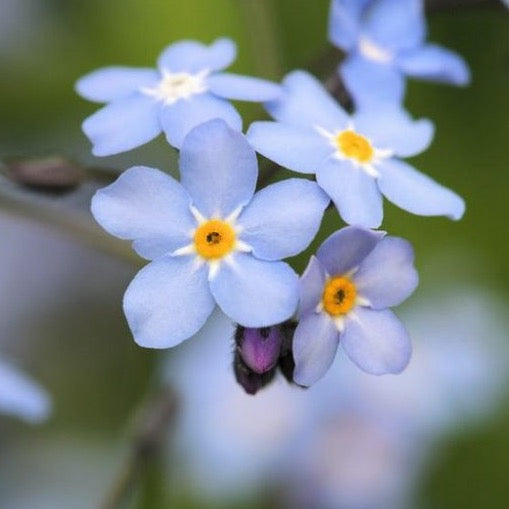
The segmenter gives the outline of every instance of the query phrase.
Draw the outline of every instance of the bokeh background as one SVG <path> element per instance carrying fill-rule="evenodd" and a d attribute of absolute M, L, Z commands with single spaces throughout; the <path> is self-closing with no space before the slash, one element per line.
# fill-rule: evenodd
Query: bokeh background
<path fill-rule="evenodd" d="M 465 197 L 468 211 L 461 222 L 409 215 L 385 202 L 385 229 L 414 243 L 422 285 L 401 310 L 417 347 L 408 374 L 386 380 L 360 375 L 339 359 L 336 371 L 307 392 L 291 389 L 281 381 L 255 398 L 244 397 L 230 373 L 228 326 L 220 315 L 200 337 L 166 354 L 137 348 L 130 335 L 121 312 L 122 292 L 141 265 L 125 244 L 107 238 L 93 223 L 85 204 L 98 183 L 89 181 L 71 195 L 38 195 L 30 207 L 31 195 L 3 185 L 0 195 L 0 356 L 11 359 L 41 383 L 53 397 L 53 414 L 45 424 L 34 426 L 0 415 L 0 508 L 5 509 L 82 509 L 99 507 L 126 464 L 134 414 L 144 398 L 164 380 L 179 394 L 179 409 L 163 453 L 143 471 L 125 507 L 140 508 L 289 507 L 362 508 L 506 508 L 508 503 L 509 439 L 508 331 L 509 281 L 509 213 L 509 11 L 494 2 L 467 2 L 467 8 L 458 3 L 429 13 L 429 39 L 456 50 L 466 58 L 473 72 L 472 85 L 464 89 L 413 81 L 409 83 L 406 105 L 413 115 L 431 118 L 436 124 L 436 139 L 428 151 L 412 160 L 416 166 Z M 208 41 L 227 35 L 238 42 L 238 58 L 231 70 L 278 80 L 295 67 L 310 68 L 324 77 L 333 72 L 338 58 L 325 39 L 329 0 L 87 0 L 0 0 L 0 159 L 62 155 L 89 169 L 100 166 L 113 173 L 139 163 L 175 172 L 177 154 L 160 139 L 133 152 L 110 158 L 94 159 L 79 124 L 97 107 L 80 99 L 72 89 L 77 78 L 95 68 L 112 64 L 151 66 L 161 49 L 181 37 Z M 328 212 L 318 243 L 341 225 L 337 215 Z M 262 107 L 240 105 L 246 124 L 265 116 Z M 291 262 L 301 271 L 312 249 Z"/>

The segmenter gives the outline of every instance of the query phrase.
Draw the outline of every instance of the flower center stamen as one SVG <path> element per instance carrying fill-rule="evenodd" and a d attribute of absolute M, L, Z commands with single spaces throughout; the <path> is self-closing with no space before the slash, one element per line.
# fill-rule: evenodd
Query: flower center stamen
<path fill-rule="evenodd" d="M 206 70 L 196 74 L 191 74 L 184 72 L 172 73 L 164 69 L 162 78 L 156 86 L 152 87 L 143 87 L 141 91 L 150 96 L 167 104 L 172 104 L 181 99 L 187 99 L 193 95 L 205 92 L 207 89 L 205 82 L 205 78 L 208 73 Z"/>
<path fill-rule="evenodd" d="M 194 234 L 194 242 L 197 254 L 206 259 L 218 259 L 227 255 L 235 248 L 236 238 L 235 232 L 231 225 L 221 220 L 213 219 L 201 224 L 196 230 Z"/>
<path fill-rule="evenodd" d="M 372 161 L 375 152 L 370 142 L 363 136 L 350 129 L 342 131 L 336 136 L 336 143 L 337 147 L 344 156 L 355 160 L 360 163 L 368 163 Z"/>
<path fill-rule="evenodd" d="M 361 37 L 359 43 L 359 50 L 362 55 L 369 60 L 382 64 L 387 64 L 393 60 L 393 53 L 388 50 L 381 47 L 377 45 L 367 37 Z"/>
<path fill-rule="evenodd" d="M 349 278 L 342 276 L 335 276 L 328 280 L 325 285 L 322 300 L 323 309 L 330 315 L 336 317 L 348 313 L 355 305 L 357 293 L 355 285 Z"/>

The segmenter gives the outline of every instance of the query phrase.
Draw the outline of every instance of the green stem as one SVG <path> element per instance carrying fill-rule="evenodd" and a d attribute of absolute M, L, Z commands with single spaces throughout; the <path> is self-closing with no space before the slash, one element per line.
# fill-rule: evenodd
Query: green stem
<path fill-rule="evenodd" d="M 280 46 L 277 35 L 278 33 L 271 2 L 267 0 L 238 0 L 245 20 L 245 25 L 248 32 L 256 73 L 266 78 L 278 80 L 281 78 L 283 71 L 281 60 L 281 55 Z"/>

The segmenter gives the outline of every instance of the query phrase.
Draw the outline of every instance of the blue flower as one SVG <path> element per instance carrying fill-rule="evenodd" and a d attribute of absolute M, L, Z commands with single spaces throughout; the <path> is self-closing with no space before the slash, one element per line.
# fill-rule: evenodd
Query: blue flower
<path fill-rule="evenodd" d="M 411 346 L 406 330 L 394 314 L 386 308 L 398 305 L 410 295 L 418 284 L 418 277 L 413 265 L 413 251 L 411 245 L 403 239 L 392 237 L 384 237 L 384 232 L 375 232 L 355 227 L 347 227 L 332 234 L 318 249 L 316 257 L 312 257 L 300 283 L 299 322 L 294 334 L 293 349 L 295 364 L 294 378 L 297 383 L 306 386 L 312 385 L 326 373 L 333 361 L 340 341 L 349 358 L 363 371 L 373 374 L 399 373 L 407 366 L 411 353 Z"/>
<path fill-rule="evenodd" d="M 23 373 L 12 365 L 0 359 L 0 413 L 15 416 L 30 423 L 38 423 L 47 419 L 51 410 L 51 401 L 49 396 L 46 391 Z"/>
<path fill-rule="evenodd" d="M 333 200 L 342 218 L 348 223 L 373 228 L 380 226 L 383 217 L 382 198 L 381 194 L 400 207 L 412 213 L 427 216 L 444 215 L 454 219 L 460 219 L 465 209 L 463 200 L 453 192 L 417 171 L 411 166 L 397 158 L 413 156 L 421 152 L 430 144 L 433 134 L 433 125 L 427 120 L 412 121 L 406 113 L 399 108 L 364 110 L 352 116 L 347 114 L 314 77 L 302 71 L 294 71 L 285 78 L 283 98 L 266 104 L 267 109 L 278 122 L 256 122 L 251 125 L 247 135 L 252 146 L 264 156 L 287 168 L 303 173 L 316 173 L 317 182 Z"/>
<path fill-rule="evenodd" d="M 458 54 L 439 45 L 425 43 L 426 31 L 422 0 L 332 0 L 329 28 L 330 41 L 349 55 L 338 69 L 358 108 L 381 102 L 400 104 L 403 99 L 405 88 L 405 75 L 426 80 L 441 82 L 457 85 L 467 85 L 471 79 L 468 66 Z"/>
<path fill-rule="evenodd" d="M 209 46 L 193 41 L 181 41 L 166 48 L 159 57 L 157 70 L 146 68 L 110 67 L 97 70 L 80 79 L 76 85 L 77 92 L 88 100 L 110 103 L 84 121 L 83 130 L 93 144 L 93 154 L 97 156 L 107 156 L 130 150 L 151 141 L 163 131 L 171 145 L 180 148 L 186 134 L 194 127 L 212 118 L 221 118 L 235 130 L 242 130 L 242 120 L 238 112 L 226 99 L 250 101 L 268 101 L 276 98 L 280 91 L 279 86 L 266 80 L 222 72 L 217 72 L 229 66 L 235 58 L 237 48 L 231 40 L 222 38 L 215 41 Z"/>
<path fill-rule="evenodd" d="M 181 183 L 158 170 L 145 167 L 133 167 L 122 174 L 115 183 L 97 192 L 92 201 L 92 212 L 98 222 L 110 233 L 120 238 L 134 240 L 133 247 L 142 256 L 153 261 L 139 272 L 128 288 L 124 298 L 124 310 L 135 339 L 142 346 L 161 348 L 174 346 L 198 331 L 208 318 L 216 302 L 231 319 L 247 327 L 263 327 L 284 321 L 292 315 L 297 307 L 298 277 L 289 265 L 278 260 L 295 255 L 305 249 L 317 232 L 324 211 L 329 202 L 328 198 L 314 182 L 302 179 L 290 179 L 267 187 L 253 196 L 258 173 L 255 153 L 242 134 L 231 129 L 223 120 L 215 119 L 194 128 L 184 141 L 180 155 Z"/>

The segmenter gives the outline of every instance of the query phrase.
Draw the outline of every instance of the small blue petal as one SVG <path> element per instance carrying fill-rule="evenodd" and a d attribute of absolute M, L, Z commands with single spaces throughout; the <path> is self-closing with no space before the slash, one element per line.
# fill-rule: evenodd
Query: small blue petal
<path fill-rule="evenodd" d="M 452 191 L 436 182 L 404 162 L 392 158 L 381 162 L 377 168 L 380 173 L 378 185 L 382 193 L 392 202 L 401 208 L 415 214 L 426 216 L 446 216 L 457 221 L 463 216 L 465 209 L 465 204 L 462 198 Z"/>
<path fill-rule="evenodd" d="M 357 109 L 361 109 L 368 108 L 382 104 L 393 104 L 398 105 L 402 102 L 405 90 L 405 81 L 401 72 L 390 64 L 381 64 L 367 60 L 356 53 L 351 53 L 339 67 L 339 72 L 342 77 L 346 87 L 352 96 L 356 105 Z"/>
<path fill-rule="evenodd" d="M 353 116 L 354 128 L 369 138 L 376 148 L 392 150 L 395 155 L 402 157 L 411 157 L 425 150 L 431 143 L 434 133 L 434 125 L 430 120 L 426 119 L 413 120 L 406 111 L 398 107 L 385 107 L 381 106 L 377 108 L 372 108 L 364 110 Z"/>
<path fill-rule="evenodd" d="M 351 50 L 356 44 L 358 40 L 360 29 L 361 15 L 364 8 L 371 0 L 359 0 L 355 1 L 349 0 L 332 0 L 329 19 L 329 39 L 333 44 L 346 51 Z"/>
<path fill-rule="evenodd" d="M 196 73 L 205 70 L 214 71 L 223 69 L 227 67 L 235 60 L 236 54 L 236 45 L 232 40 L 225 38 L 221 38 L 215 40 L 212 44 L 208 46 L 199 42 L 191 40 L 186 40 L 180 41 L 169 46 L 162 52 L 158 59 L 158 66 L 160 70 L 164 69 L 173 72 L 181 72 Z"/>
<path fill-rule="evenodd" d="M 39 423 L 46 420 L 49 416 L 51 412 L 52 406 L 51 398 L 45 390 L 25 374 L 12 365 L 0 360 L 0 413 L 15 416 L 29 423 Z"/>
<path fill-rule="evenodd" d="M 251 124 L 246 136 L 256 151 L 280 165 L 297 172 L 314 174 L 321 163 L 335 150 L 326 139 L 316 131 L 310 128 L 274 122 L 259 121 Z"/>
<path fill-rule="evenodd" d="M 150 263 L 137 274 L 127 289 L 123 301 L 124 312 L 135 340 L 141 346 L 151 348 L 167 348 L 177 345 L 194 334 L 203 326 L 214 307 L 214 301 L 209 289 L 206 264 L 197 270 L 195 258 L 190 256 L 180 257 L 164 256 Z"/>
<path fill-rule="evenodd" d="M 447 83 L 455 85 L 463 86 L 470 83 L 470 71 L 468 66 L 463 58 L 455 52 L 442 47 L 438 45 L 431 44 L 407 53 L 398 56 L 396 63 L 403 72 L 413 77 L 427 80 Z"/>
<path fill-rule="evenodd" d="M 374 309 L 382 309 L 398 305 L 402 302 L 414 291 L 418 284 L 418 275 L 413 264 L 414 260 L 414 253 L 411 244 L 404 239 L 392 237 L 384 237 L 362 262 L 358 270 L 353 276 L 358 294 L 369 301 L 369 306 Z"/>
<path fill-rule="evenodd" d="M 310 386 L 323 377 L 331 365 L 335 357 L 337 351 L 339 340 L 339 333 L 334 323 L 326 313 L 310 313 L 301 319 L 294 333 L 292 350 L 295 362 L 294 377 L 294 381 L 298 384 L 304 386 Z"/>
<path fill-rule="evenodd" d="M 219 118 L 223 120 L 233 129 L 240 132 L 242 128 L 242 120 L 236 109 L 227 101 L 221 98 L 216 97 L 209 93 L 202 93 L 204 94 L 195 95 L 187 99 L 181 99 L 171 105 L 166 105 L 161 108 L 160 116 L 160 120 L 167 139 L 170 144 L 181 149 L 185 137 L 193 128 L 203 123 L 213 119 Z"/>
<path fill-rule="evenodd" d="M 353 269 L 357 268 L 382 239 L 386 233 L 379 231 L 377 232 L 366 229 L 350 226 L 335 232 L 326 239 L 319 248 L 317 252 L 317 258 L 330 275 L 338 275 L 345 274 Z"/>
<path fill-rule="evenodd" d="M 283 81 L 284 90 L 281 99 L 265 104 L 266 108 L 273 117 L 281 122 L 309 128 L 321 127 L 330 131 L 342 130 L 348 122 L 349 116 L 341 107 L 328 93 L 321 83 L 309 73 L 302 71 L 293 71 L 287 75 Z"/>
<path fill-rule="evenodd" d="M 298 277 L 288 264 L 281 262 L 271 262 L 259 260 L 248 254 L 238 253 L 233 256 L 233 263 L 223 262 L 218 272 L 210 283 L 210 287 L 216 301 L 226 315 L 235 321 L 246 327 L 264 327 L 283 322 L 292 316 L 296 309 L 298 302 Z"/>
<path fill-rule="evenodd" d="M 132 167 L 121 174 L 114 183 L 97 191 L 92 200 L 91 210 L 97 222 L 108 232 L 122 239 L 135 240 L 133 247 L 137 253 L 146 258 L 153 259 L 190 243 L 189 232 L 197 226 L 189 211 L 190 197 L 183 187 L 170 176 L 156 169 L 145 167 Z"/>
<path fill-rule="evenodd" d="M 257 193 L 238 219 L 238 223 L 242 230 L 240 238 L 252 247 L 253 253 L 257 258 L 268 260 L 278 260 L 299 254 L 308 246 L 315 236 L 320 226 L 324 211 L 330 200 L 316 183 L 302 179 L 288 179 L 268 186 Z"/>
<path fill-rule="evenodd" d="M 107 102 L 118 99 L 124 98 L 143 87 L 147 87 L 154 86 L 160 78 L 159 73 L 153 69 L 143 68 L 117 67 L 107 67 L 91 72 L 78 80 L 75 87 L 77 92 L 83 97 L 92 101 L 103 102 Z"/>
<path fill-rule="evenodd" d="M 281 94 L 282 90 L 281 86 L 268 80 L 228 73 L 217 73 L 212 75 L 207 79 L 207 83 L 212 93 L 221 97 L 236 100 L 260 102 L 272 101 L 278 98 Z"/>
<path fill-rule="evenodd" d="M 379 0 L 371 3 L 366 11 L 362 26 L 362 33 L 375 43 L 385 49 L 398 50 L 415 47 L 424 41 L 426 34 L 426 28 L 422 0 Z"/>
<path fill-rule="evenodd" d="M 341 344 L 347 355 L 359 368 L 368 373 L 376 375 L 400 373 L 407 366 L 411 356 L 412 348 L 407 332 L 397 317 L 389 310 L 378 311 L 357 307 L 346 320 L 344 330 L 340 337 Z"/>
<path fill-rule="evenodd" d="M 326 273 L 319 260 L 315 256 L 311 256 L 308 265 L 305 270 L 300 279 L 299 294 L 299 306 L 297 314 L 300 317 L 315 310 L 322 297 L 323 292 L 326 279 Z"/>
<path fill-rule="evenodd" d="M 180 164 L 181 182 L 190 194 L 194 204 L 202 214 L 208 217 L 215 215 L 225 218 L 240 206 L 245 206 L 251 199 L 255 190 L 258 171 L 256 154 L 242 134 L 232 129 L 222 120 L 216 119 L 202 124 L 191 131 L 184 141 L 180 155 Z"/>
<path fill-rule="evenodd" d="M 82 129 L 93 144 L 92 153 L 96 156 L 107 156 L 117 154 L 140 146 L 150 141 L 160 134 L 161 130 L 159 119 L 160 104 L 149 97 L 136 93 L 126 98 L 119 99 L 110 103 L 86 119 L 82 125 Z"/>
<path fill-rule="evenodd" d="M 363 170 L 354 166 L 351 162 L 331 158 L 318 169 L 316 177 L 318 183 L 332 199 L 341 217 L 346 223 L 371 228 L 377 228 L 382 223 L 383 212 L 382 198 L 374 179 Z"/>

